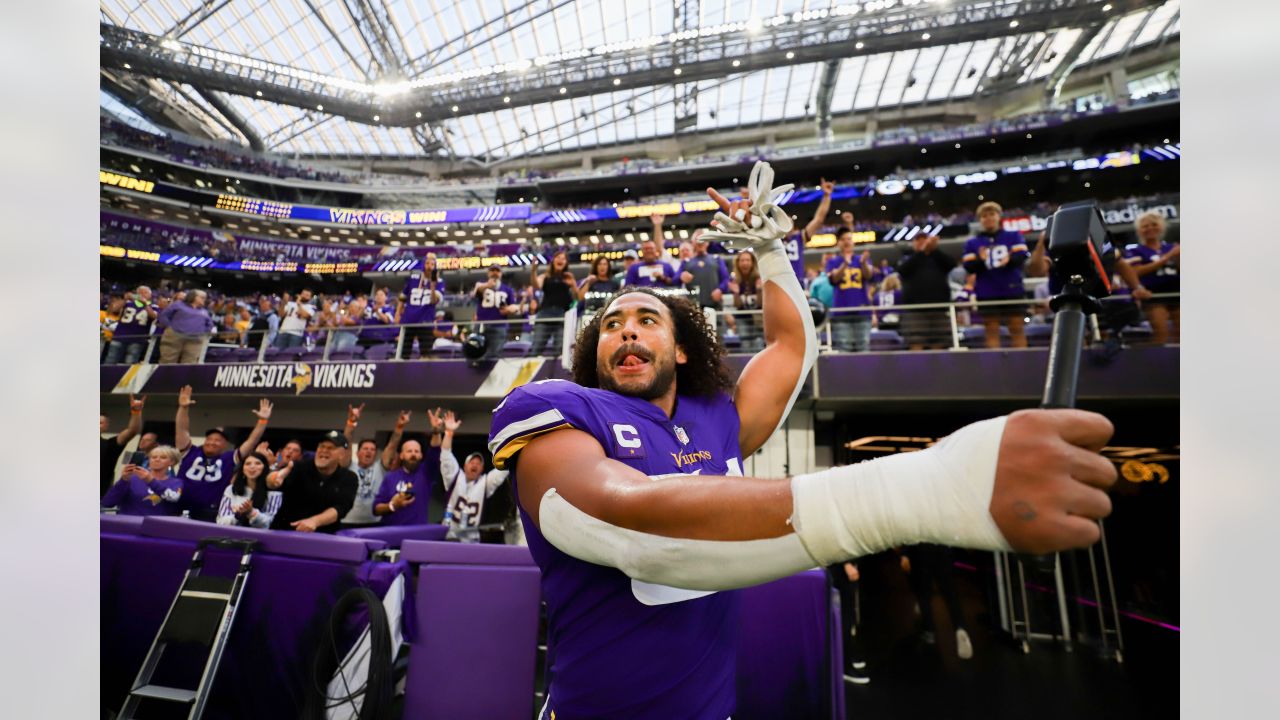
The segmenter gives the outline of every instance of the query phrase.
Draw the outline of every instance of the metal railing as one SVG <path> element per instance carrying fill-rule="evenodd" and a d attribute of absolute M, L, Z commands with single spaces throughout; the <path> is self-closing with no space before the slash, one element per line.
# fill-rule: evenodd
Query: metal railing
<path fill-rule="evenodd" d="M 592 315 L 592 311 L 570 312 L 565 318 L 526 316 L 490 321 L 470 320 L 346 328 L 313 328 L 293 341 L 255 329 L 244 333 L 239 342 L 225 342 L 226 330 L 182 337 L 202 341 L 197 362 L 292 362 L 304 356 L 313 361 L 367 359 L 398 361 L 412 359 L 413 343 L 418 342 L 418 360 L 454 358 L 467 336 L 478 333 L 499 344 L 506 357 L 533 350 L 532 343 L 539 342 L 538 355 L 552 357 L 562 354 L 565 336 L 559 322 L 573 321 L 573 336 Z M 903 352 L 929 350 L 1009 349 L 1047 347 L 1052 328 L 1052 315 L 1047 299 L 1026 298 L 1006 300 L 830 308 L 817 326 L 820 353 L 859 352 Z M 1177 304 L 1179 293 L 1166 293 L 1135 304 L 1126 296 L 1103 299 L 1103 313 L 1091 317 L 1091 341 L 1117 340 L 1123 345 L 1149 344 L 1158 337 L 1141 308 L 1142 303 Z M 723 310 L 703 309 L 730 354 L 751 354 L 764 348 L 762 309 L 733 309 L 731 295 L 725 295 Z M 139 361 L 159 362 L 160 334 L 122 341 L 144 345 Z M 105 339 L 100 342 L 101 358 L 105 364 L 109 345 Z M 131 354 L 122 349 L 118 362 L 124 362 Z M 434 331 L 451 328 L 446 337 Z"/>

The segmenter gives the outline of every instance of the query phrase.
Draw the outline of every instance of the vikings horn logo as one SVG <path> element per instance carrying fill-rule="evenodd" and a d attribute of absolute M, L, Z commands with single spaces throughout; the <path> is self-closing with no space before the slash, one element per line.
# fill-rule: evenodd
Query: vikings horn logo
<path fill-rule="evenodd" d="M 312 372 L 308 364 L 298 361 L 295 365 L 295 373 L 290 382 L 295 386 L 296 390 L 295 394 L 299 395 L 311 384 L 312 376 Z"/>

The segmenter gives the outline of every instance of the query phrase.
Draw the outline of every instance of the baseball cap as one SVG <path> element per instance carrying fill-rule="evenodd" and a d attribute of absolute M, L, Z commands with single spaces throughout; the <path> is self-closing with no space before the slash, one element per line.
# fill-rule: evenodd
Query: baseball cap
<path fill-rule="evenodd" d="M 633 249 L 629 249 L 624 252 L 624 258 L 639 259 L 639 256 L 637 251 Z"/>
<path fill-rule="evenodd" d="M 466 457 L 464 461 L 464 465 L 468 462 L 473 458 L 480 458 L 483 464 L 484 459 L 484 455 L 479 452 L 472 452 Z"/>
<path fill-rule="evenodd" d="M 222 436 L 224 440 L 230 441 L 229 437 L 224 430 L 220 427 L 214 427 L 205 431 L 205 436 L 207 437 L 212 434 L 217 434 Z"/>
<path fill-rule="evenodd" d="M 347 448 L 349 445 L 345 435 L 341 432 L 334 430 L 325 434 L 318 443 L 328 442 L 340 449 Z"/>

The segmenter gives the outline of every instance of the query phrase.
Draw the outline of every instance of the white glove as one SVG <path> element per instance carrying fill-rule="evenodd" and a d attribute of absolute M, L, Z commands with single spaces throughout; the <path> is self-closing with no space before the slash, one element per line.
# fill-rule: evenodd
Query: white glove
<path fill-rule="evenodd" d="M 161 496 L 164 501 L 171 502 L 177 502 L 180 498 L 180 492 L 171 488 L 164 491 Z"/>
<path fill-rule="evenodd" d="M 747 185 L 751 208 L 737 212 L 738 218 L 731 218 L 722 211 L 715 214 L 716 228 L 705 232 L 702 237 L 719 240 L 737 250 L 753 250 L 758 257 L 771 250 L 784 251 L 781 241 L 793 228 L 792 218 L 775 201 L 793 188 L 793 184 L 786 184 L 777 188 L 771 188 L 775 173 L 767 161 L 758 161 L 753 168 Z"/>

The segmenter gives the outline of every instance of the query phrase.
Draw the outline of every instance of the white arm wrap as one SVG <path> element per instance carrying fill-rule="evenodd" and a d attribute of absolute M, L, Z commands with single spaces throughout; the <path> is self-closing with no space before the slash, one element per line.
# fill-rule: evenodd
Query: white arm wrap
<path fill-rule="evenodd" d="M 785 421 L 817 357 L 817 335 L 807 298 L 780 241 L 793 227 L 791 217 L 774 202 L 793 187 L 789 184 L 772 189 L 773 172 L 769 163 L 760 160 L 754 166 L 748 182 L 748 194 L 753 206 L 739 218 L 731 218 L 720 211 L 715 217 L 718 229 L 703 233 L 705 239 L 719 239 L 731 246 L 741 250 L 751 250 L 756 254 L 758 271 L 762 280 L 775 283 L 795 306 L 803 326 L 805 342 L 803 365 L 789 399 L 780 417 L 778 428 Z"/>
<path fill-rule="evenodd" d="M 793 528 L 814 560 L 824 565 L 879 552 L 896 546 L 924 542 L 986 550 L 1010 550 L 989 513 L 998 452 L 1006 420 L 1005 416 L 966 426 L 926 450 L 895 455 L 792 478 Z"/>
<path fill-rule="evenodd" d="M 817 566 L 794 533 L 771 539 L 744 541 L 708 541 L 665 537 L 614 526 L 585 513 L 568 502 L 552 488 L 545 493 L 539 505 L 539 529 L 548 542 L 563 552 L 586 562 L 617 568 L 633 579 L 656 584 L 693 590 L 717 591 L 752 586 L 791 575 Z"/>
<path fill-rule="evenodd" d="M 794 533 L 771 539 L 740 541 L 713 541 L 666 537 L 615 526 L 579 510 L 551 488 L 544 493 L 539 505 L 539 529 L 548 542 L 566 554 L 587 562 L 616 568 L 639 581 L 692 590 L 717 591 L 757 585 L 805 570 L 871 554 L 896 546 L 923 542 L 990 550 L 1010 550 L 989 513 L 998 451 L 1006 419 L 1002 417 L 968 425 L 927 450 L 896 455 L 792 478 Z"/>

